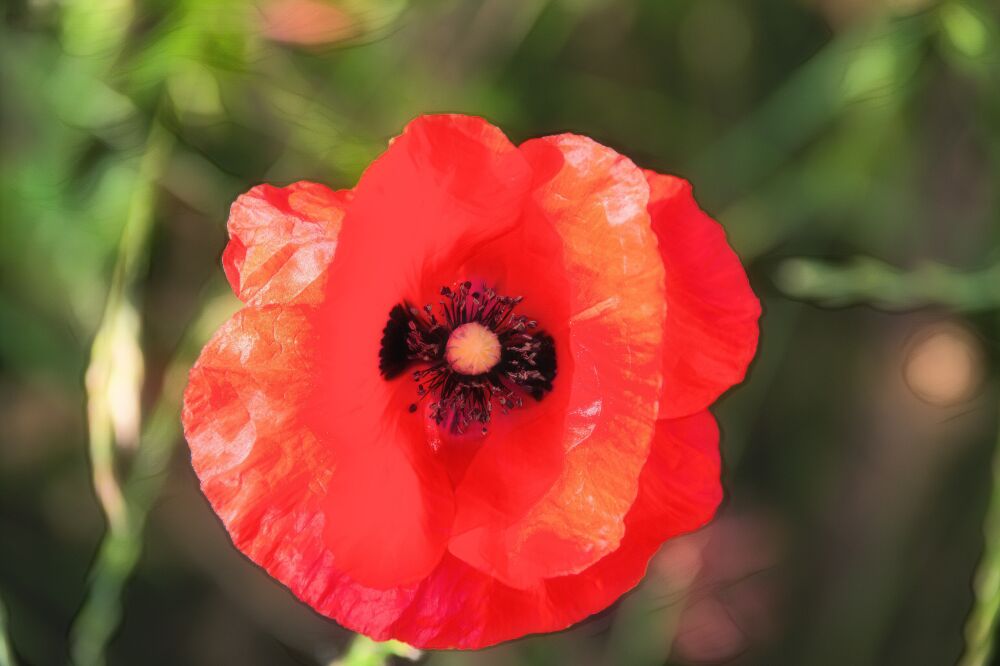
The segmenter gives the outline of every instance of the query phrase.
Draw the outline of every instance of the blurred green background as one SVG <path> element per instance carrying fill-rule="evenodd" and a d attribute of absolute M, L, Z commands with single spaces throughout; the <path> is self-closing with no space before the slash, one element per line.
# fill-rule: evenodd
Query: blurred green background
<path fill-rule="evenodd" d="M 967 0 L 427 0 L 8 0 L 3 4 L 0 199 L 0 664 L 375 664 L 419 659 L 434 666 L 605 664 L 986 664 L 1000 596 L 1000 459 L 997 455 L 1000 336 L 1000 26 L 996 2 Z M 701 204 L 724 224 L 765 305 L 760 352 L 746 383 L 719 403 L 727 501 L 713 526 L 667 545 L 642 586 L 610 610 L 565 633 L 527 639 L 479 653 L 414 654 L 401 646 L 372 646 L 310 612 L 235 552 L 199 492 L 179 435 L 178 403 L 187 368 L 208 334 L 238 306 L 225 287 L 219 262 L 230 201 L 254 184 L 310 179 L 346 188 L 412 116 L 438 110 L 479 114 L 501 126 L 514 141 L 567 130 L 592 136 L 645 166 L 691 179 Z"/>

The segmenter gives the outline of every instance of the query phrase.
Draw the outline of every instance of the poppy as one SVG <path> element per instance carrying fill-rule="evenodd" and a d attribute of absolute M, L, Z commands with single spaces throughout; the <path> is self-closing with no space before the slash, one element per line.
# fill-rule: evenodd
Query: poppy
<path fill-rule="evenodd" d="M 640 581 L 651 557 L 664 541 L 709 522 L 722 498 L 717 426 L 707 407 L 726 389 L 741 380 L 756 348 L 759 304 L 720 226 L 698 208 L 687 181 L 640 170 L 630 160 L 588 138 L 569 134 L 536 139 L 515 147 L 499 130 L 476 116 L 420 116 L 368 167 L 353 190 L 334 191 L 316 183 L 255 187 L 233 203 L 223 264 L 232 287 L 245 306 L 215 333 L 192 370 L 184 401 L 183 424 L 201 487 L 238 549 L 317 611 L 377 640 L 394 638 L 422 648 L 479 648 L 528 634 L 562 629 L 610 605 Z"/>

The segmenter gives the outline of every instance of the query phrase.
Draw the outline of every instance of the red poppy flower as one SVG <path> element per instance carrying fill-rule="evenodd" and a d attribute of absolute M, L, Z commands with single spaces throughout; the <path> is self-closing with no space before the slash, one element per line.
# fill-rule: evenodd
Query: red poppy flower
<path fill-rule="evenodd" d="M 433 116 L 417 118 L 366 171 L 353 191 L 335 191 L 314 183 L 255 187 L 233 204 L 223 264 L 233 289 L 246 305 L 209 342 L 191 373 L 182 419 L 201 487 L 240 550 L 319 612 L 377 640 L 393 638 L 425 648 L 478 648 L 531 633 L 562 629 L 611 604 L 640 580 L 661 542 L 706 524 L 722 497 L 717 425 L 706 408 L 726 389 L 741 379 L 756 347 L 759 304 L 721 228 L 698 208 L 686 181 L 649 172 L 585 136 L 555 135 L 515 146 L 496 128 L 473 116 Z"/>

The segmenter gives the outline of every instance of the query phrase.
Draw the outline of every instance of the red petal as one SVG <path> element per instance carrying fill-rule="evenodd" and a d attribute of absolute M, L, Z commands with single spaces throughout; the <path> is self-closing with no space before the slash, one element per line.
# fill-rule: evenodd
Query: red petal
<path fill-rule="evenodd" d="M 217 332 L 192 371 L 183 416 L 194 465 L 205 493 L 240 549 L 319 612 L 376 639 L 397 638 L 421 647 L 482 647 L 529 633 L 559 630 L 603 608 L 638 582 L 660 541 L 707 522 L 719 501 L 717 429 L 708 413 L 656 424 L 665 280 L 646 217 L 645 182 L 630 162 L 582 137 L 551 137 L 515 150 L 497 129 L 478 119 L 448 116 L 418 119 L 363 176 L 332 265 L 288 258 L 300 268 L 284 274 L 273 258 L 287 249 L 251 256 L 251 248 L 285 247 L 280 236 L 260 242 L 238 231 L 224 261 L 235 290 L 253 304 Z M 384 381 L 377 372 L 378 344 L 388 311 L 402 297 L 422 304 L 443 283 L 476 276 L 497 279 L 540 306 L 562 346 L 556 389 L 545 401 L 501 421 L 469 468 L 458 475 L 427 446 L 422 420 L 408 413 L 413 383 Z M 467 541 L 445 551 L 453 514 L 452 478 L 456 479 Z M 319 195 L 317 208 L 288 206 L 313 221 L 329 200 Z M 261 196 L 277 209 L 275 192 Z M 526 157 L 536 172 L 533 189 Z"/>
<path fill-rule="evenodd" d="M 312 345 L 317 340 L 310 307 L 247 308 L 232 319 L 212 339 L 192 371 L 185 399 L 183 418 L 195 468 L 207 498 L 228 529 L 237 547 L 312 607 L 349 628 L 379 639 L 396 638 L 423 648 L 479 648 L 532 633 L 560 630 L 607 606 L 641 579 L 648 561 L 663 539 L 697 528 L 709 520 L 721 498 L 717 427 L 707 412 L 684 419 L 659 422 L 648 462 L 642 470 L 638 498 L 625 520 L 626 532 L 619 549 L 580 574 L 543 581 L 527 589 L 513 589 L 448 553 L 421 584 L 376 590 L 355 582 L 340 569 L 324 533 L 326 494 L 335 460 L 311 429 L 299 427 L 303 406 L 309 407 L 317 368 Z M 414 520 L 406 504 L 395 508 Z"/>
<path fill-rule="evenodd" d="M 433 568 L 443 553 L 452 516 L 452 494 L 445 475 L 426 473 L 435 469 L 423 448 L 394 450 L 392 437 L 364 439 L 365 454 L 377 457 L 378 476 L 362 461 L 345 433 L 328 430 L 321 417 L 327 410 L 325 383 L 329 373 L 324 329 L 317 325 L 316 309 L 306 306 L 270 305 L 244 308 L 213 337 L 192 370 L 185 398 L 184 423 L 194 465 L 204 492 L 224 522 L 236 545 L 264 566 L 287 534 L 275 527 L 291 513 L 298 523 L 308 522 L 317 528 L 316 542 L 308 546 L 317 552 L 348 553 L 338 564 L 339 573 L 345 573 L 360 547 L 387 571 L 380 587 L 417 580 Z M 281 578 L 292 587 L 297 581 Z"/>
<path fill-rule="evenodd" d="M 303 503 L 328 483 L 332 460 L 313 432 L 301 424 L 309 402 L 315 371 L 315 333 L 309 321 L 309 307 L 268 306 L 247 308 L 236 314 L 213 336 L 192 369 L 185 394 L 182 418 L 194 465 L 204 493 L 227 528 L 236 546 L 265 567 L 277 545 L 273 531 L 277 521 L 299 510 Z"/>
<path fill-rule="evenodd" d="M 515 587 L 531 587 L 544 578 L 579 572 L 617 548 L 624 533 L 623 519 L 636 497 L 639 475 L 647 457 L 657 412 L 662 324 L 664 311 L 662 266 L 646 209 L 649 188 L 643 175 L 632 163 L 611 150 L 584 137 L 565 135 L 528 142 L 521 149 L 536 171 L 534 198 L 542 224 L 547 220 L 562 240 L 562 260 L 569 285 L 568 355 L 560 356 L 560 362 L 571 359 L 575 370 L 570 378 L 560 373 L 556 383 L 571 383 L 560 440 L 566 456 L 559 476 L 543 497 L 513 523 L 502 519 L 481 521 L 481 507 L 465 502 L 459 488 L 455 534 L 448 548 L 453 554 Z M 508 483 L 516 484 L 531 470 L 500 469 Z M 461 531 L 480 518 L 477 528 Z M 462 520 L 475 510 L 475 519 Z"/>
<path fill-rule="evenodd" d="M 542 581 L 525 589 L 514 589 L 449 555 L 421 585 L 412 602 L 383 637 L 390 636 L 422 648 L 438 649 L 445 648 L 477 649 L 529 634 L 561 630 L 607 607 L 641 580 L 649 561 L 664 540 L 697 529 L 710 520 L 722 498 L 717 426 L 708 411 L 685 418 L 658 422 L 650 457 L 640 476 L 639 496 L 624 520 L 626 532 L 619 548 L 581 573 Z"/>
<path fill-rule="evenodd" d="M 241 196 L 232 204 L 228 226 L 230 240 L 223 254 L 223 265 L 228 279 L 236 295 L 245 302 L 256 304 L 288 302 L 294 298 L 314 302 L 318 299 L 321 280 L 334 255 L 345 208 L 351 196 L 351 191 L 333 191 L 317 183 L 299 182 L 283 188 L 260 184 Z"/>
<path fill-rule="evenodd" d="M 556 345 L 557 375 L 552 391 L 540 402 L 528 399 L 523 407 L 493 419 L 489 426 L 489 435 L 474 444 L 478 447 L 465 469 L 456 474 L 456 519 L 452 533 L 461 534 L 489 525 L 506 526 L 520 518 L 550 489 L 563 468 L 564 450 L 563 438 L 565 417 L 575 370 L 569 344 L 569 286 L 562 259 L 562 241 L 546 218 L 530 211 L 521 223 L 505 236 L 480 246 L 458 269 L 455 276 L 489 276 L 489 281 L 500 293 L 525 297 L 518 311 L 539 321 L 539 328 L 552 335 Z"/>
<path fill-rule="evenodd" d="M 200 479 L 203 492 L 223 522 L 237 548 L 318 611 L 371 635 L 381 634 L 412 601 L 413 590 L 377 590 L 363 587 L 336 568 L 323 529 L 328 520 L 323 507 L 335 460 L 315 431 L 303 424 L 313 401 L 319 343 L 309 306 L 249 307 L 238 313 L 216 333 L 193 368 L 184 398 L 183 423 L 195 470 Z M 418 519 L 410 506 L 397 507 L 410 520 Z"/>
<path fill-rule="evenodd" d="M 693 197 L 691 185 L 682 179 L 645 171 L 651 190 L 649 208 L 666 271 L 666 286 L 668 306 L 664 340 L 663 374 L 664 378 L 660 418 L 670 418 L 687 415 L 706 408 L 727 389 L 742 380 L 756 350 L 760 307 L 738 257 L 728 244 L 722 227 L 701 210 Z"/>
<path fill-rule="evenodd" d="M 323 409 L 317 411 L 318 427 L 337 458 L 326 507 L 331 519 L 326 528 L 327 540 L 340 569 L 369 586 L 383 587 L 412 581 L 427 573 L 436 563 L 431 550 L 413 550 L 413 543 L 423 538 L 439 557 L 451 523 L 452 486 L 448 470 L 426 441 L 422 419 L 407 408 L 416 398 L 416 385 L 405 377 L 388 382 L 379 374 L 377 361 L 381 334 L 391 308 L 404 299 L 416 305 L 439 300 L 438 288 L 458 278 L 454 272 L 458 259 L 483 243 L 506 234 L 518 224 L 530 176 L 523 158 L 498 130 L 480 119 L 461 116 L 435 116 L 416 119 L 363 174 L 346 217 L 321 312 L 324 334 Z M 414 520 L 409 511 L 396 511 L 422 495 L 434 520 Z"/>

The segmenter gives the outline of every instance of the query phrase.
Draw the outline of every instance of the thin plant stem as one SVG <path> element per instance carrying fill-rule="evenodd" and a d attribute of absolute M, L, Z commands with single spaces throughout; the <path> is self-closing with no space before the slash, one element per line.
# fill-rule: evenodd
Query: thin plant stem
<path fill-rule="evenodd" d="M 775 276 L 778 287 L 792 298 L 812 301 L 825 306 L 840 307 L 864 303 L 892 311 L 906 310 L 931 305 L 942 305 L 959 312 L 978 312 L 994 310 L 1000 306 L 1000 263 L 972 271 L 961 271 L 938 264 L 926 263 L 912 270 L 903 270 L 869 257 L 856 257 L 845 263 L 836 265 L 827 262 L 807 259 L 789 259 L 784 262 Z"/>
<path fill-rule="evenodd" d="M 975 601 L 965 627 L 965 652 L 958 666 L 985 666 L 990 663 L 995 647 L 996 634 L 1000 627 L 1000 433 L 993 456 L 992 471 L 992 489 L 983 528 L 985 542 L 983 554 L 974 577 L 973 585 Z"/>
<path fill-rule="evenodd" d="M 89 452 L 94 490 L 107 521 L 107 529 L 94 566 L 88 598 L 76 619 L 71 636 L 71 658 L 79 666 L 103 663 L 106 644 L 118 623 L 120 612 L 120 585 L 99 585 L 103 571 L 112 568 L 130 571 L 141 547 L 134 527 L 144 522 L 144 515 L 130 515 L 133 510 L 117 478 L 115 470 L 116 450 L 116 405 L 111 388 L 115 371 L 119 373 L 126 358 L 125 350 L 139 354 L 138 309 L 132 299 L 135 284 L 146 263 L 150 235 L 153 227 L 157 182 L 169 156 L 173 141 L 172 135 L 154 118 L 138 169 L 123 228 L 104 313 L 93 342 L 90 361 L 85 376 L 88 420 Z M 148 429 L 156 436 L 159 410 L 154 410 Z M 135 393 L 140 390 L 141 374 L 136 373 L 131 379 Z M 139 448 L 135 467 L 150 454 Z"/>
<path fill-rule="evenodd" d="M 120 487 L 115 476 L 115 415 L 110 386 L 122 346 L 137 347 L 138 325 L 138 311 L 130 296 L 135 282 L 145 262 L 149 237 L 153 224 L 155 197 L 155 184 L 166 160 L 172 140 L 170 135 L 154 120 L 139 167 L 122 233 L 104 312 L 93 342 L 85 380 L 87 397 L 89 452 L 94 489 L 111 531 L 122 530 L 127 518 Z"/>
<path fill-rule="evenodd" d="M 14 662 L 13 651 L 9 639 L 9 635 L 7 625 L 7 611 L 1 599 L 0 601 L 0 666 L 14 666 Z"/>
<path fill-rule="evenodd" d="M 138 448 L 126 482 L 121 490 L 123 503 L 127 507 L 121 527 L 107 530 L 91 570 L 88 595 L 71 629 L 71 656 L 74 664 L 81 666 L 104 663 L 104 655 L 108 642 L 117 628 L 122 614 L 121 594 L 138 561 L 142 548 L 142 536 L 149 512 L 164 483 L 170 458 L 180 434 L 179 413 L 188 370 L 198 351 L 214 329 L 235 309 L 234 299 L 228 294 L 210 299 L 190 327 L 167 369 L 160 395 L 144 425 Z"/>

